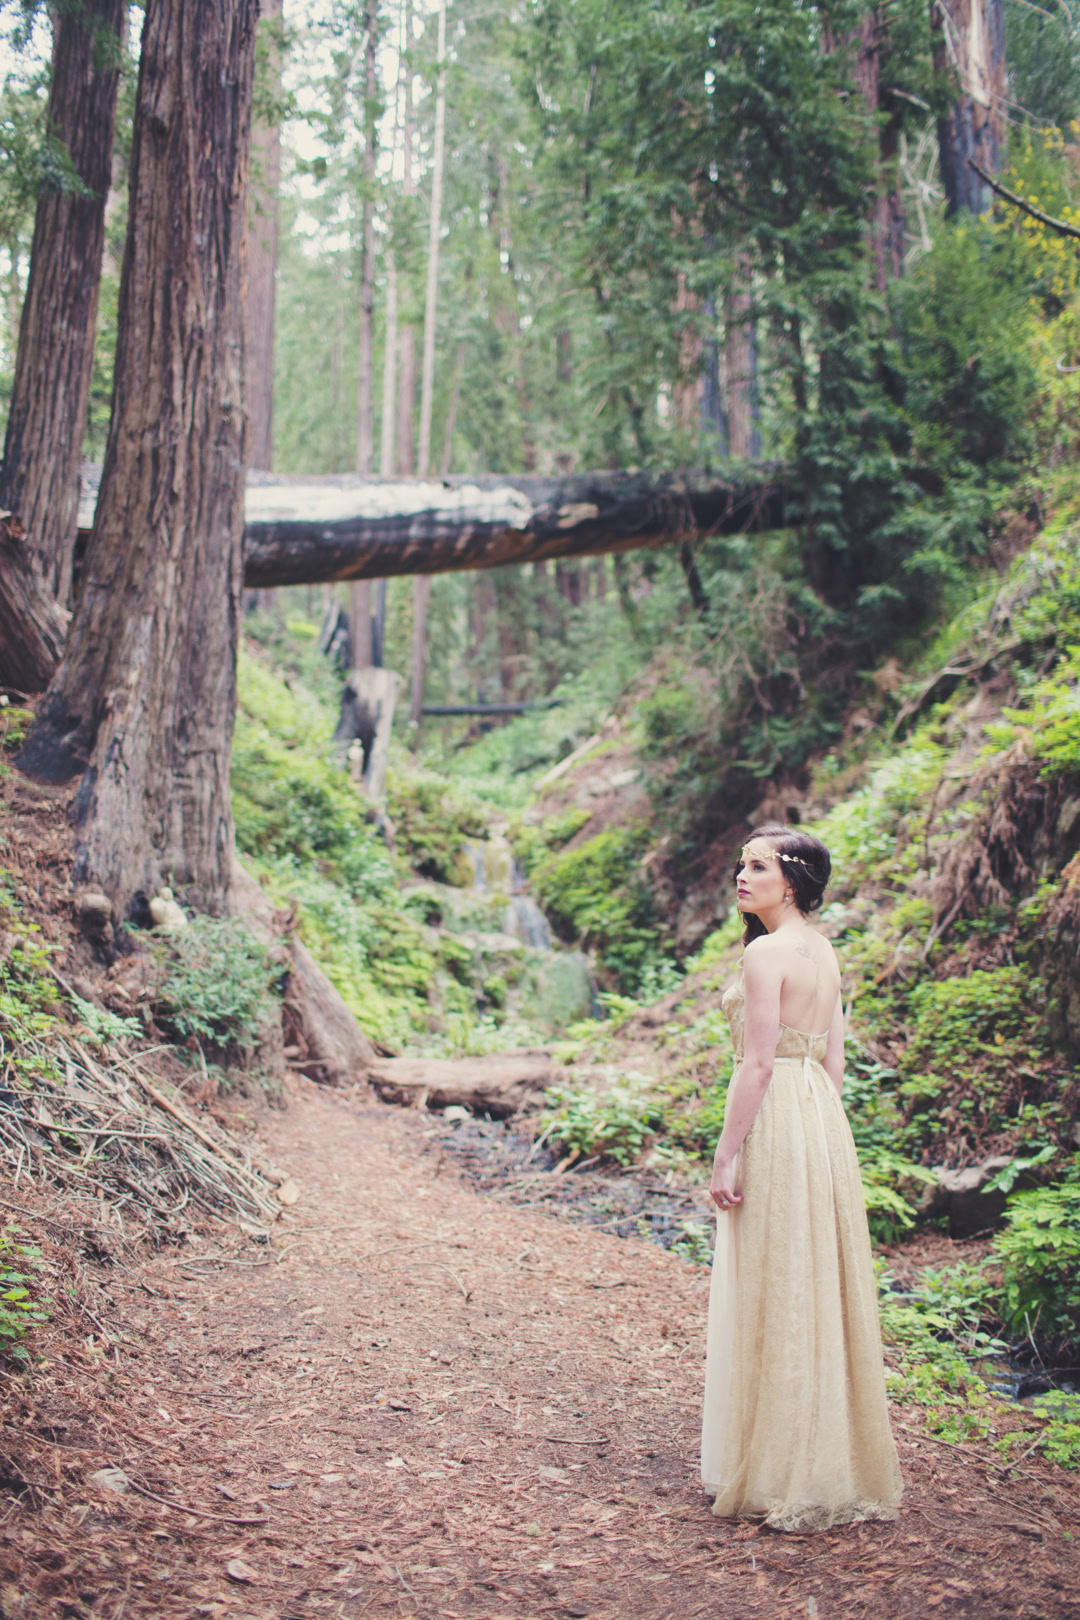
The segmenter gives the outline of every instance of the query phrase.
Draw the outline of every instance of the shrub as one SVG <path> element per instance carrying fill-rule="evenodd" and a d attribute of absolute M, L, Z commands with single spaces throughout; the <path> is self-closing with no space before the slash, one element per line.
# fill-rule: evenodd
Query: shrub
<path fill-rule="evenodd" d="M 1017 1072 L 1045 1049 L 1045 991 L 1040 980 L 1020 966 L 971 971 L 967 976 L 924 981 L 914 986 L 908 998 L 909 1041 L 899 1065 L 903 1079 L 901 1093 L 913 1107 L 910 1136 L 915 1141 L 932 1141 L 943 1131 L 967 1136 L 972 1145 L 1017 1117 L 1023 1098 L 1023 1077 Z M 920 1110 L 929 1099 L 935 1102 L 932 1114 Z"/>
<path fill-rule="evenodd" d="M 557 1087 L 548 1091 L 547 1139 L 561 1144 L 575 1157 L 601 1155 L 623 1165 L 632 1164 L 638 1159 L 662 1121 L 655 1099 L 649 1095 L 648 1081 L 629 1075 L 602 1095 L 591 1088 Z"/>
<path fill-rule="evenodd" d="M 1002 1263 L 1004 1279 L 1004 1315 L 1013 1331 L 1027 1332 L 1055 1350 L 1080 1343 L 1080 1156 L 1074 1158 L 1069 1178 L 1061 1185 L 1016 1193 L 1009 1201 L 1006 1227 L 995 1240 L 994 1249 Z"/>
<path fill-rule="evenodd" d="M 234 918 L 195 917 L 186 927 L 151 941 L 159 964 L 154 996 L 154 1011 L 164 1025 L 179 1039 L 205 1041 L 217 1047 L 254 1048 L 262 1029 L 275 1012 L 271 984 L 277 971 L 270 963 L 267 952 L 245 925 Z"/>

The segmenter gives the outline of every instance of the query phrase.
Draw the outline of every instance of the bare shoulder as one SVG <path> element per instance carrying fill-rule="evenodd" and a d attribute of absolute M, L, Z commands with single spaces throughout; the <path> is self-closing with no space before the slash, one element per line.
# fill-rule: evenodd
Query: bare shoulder
<path fill-rule="evenodd" d="M 770 971 L 781 966 L 785 955 L 784 943 L 774 934 L 765 934 L 754 939 L 745 946 L 743 957 L 744 975 L 751 978 Z"/>

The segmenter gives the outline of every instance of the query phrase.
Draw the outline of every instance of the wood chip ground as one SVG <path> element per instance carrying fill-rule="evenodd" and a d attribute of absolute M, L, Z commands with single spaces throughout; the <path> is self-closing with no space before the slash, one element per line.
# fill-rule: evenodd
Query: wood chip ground
<path fill-rule="evenodd" d="M 287 1167 L 302 1192 L 263 1248 L 220 1231 L 185 1248 L 115 1264 L 101 1283 L 105 1318 L 61 1339 L 35 1380 L 4 1383 L 5 1504 L 0 1525 L 0 1612 L 6 1620 L 194 1620 L 299 1620 L 335 1618 L 672 1620 L 748 1616 L 853 1620 L 938 1615 L 1045 1620 L 1080 1614 L 1080 1495 L 1075 1478 L 1028 1460 L 1017 1474 L 923 1436 L 910 1409 L 894 1412 L 908 1492 L 900 1521 L 806 1538 L 713 1519 L 696 1477 L 707 1273 L 637 1237 L 622 1239 L 475 1192 L 443 1154 L 427 1150 L 425 1118 L 299 1083 L 289 1109 L 262 1122 L 269 1157 Z"/>

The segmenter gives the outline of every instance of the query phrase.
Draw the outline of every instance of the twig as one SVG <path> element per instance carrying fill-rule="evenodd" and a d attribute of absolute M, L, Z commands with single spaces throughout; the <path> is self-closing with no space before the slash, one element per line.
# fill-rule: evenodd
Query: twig
<path fill-rule="evenodd" d="M 1080 241 L 1080 229 L 1054 217 L 1046 213 L 994 179 L 975 159 L 968 157 L 968 165 L 994 192 L 1014 206 L 1061 235 Z"/>
<path fill-rule="evenodd" d="M 243 1518 L 236 1516 L 215 1513 L 159 1495 L 128 1476 L 130 1487 L 138 1493 L 152 1500 L 180 1511 L 190 1513 L 209 1520 L 244 1526 L 254 1526 L 269 1523 L 269 1515 Z"/>

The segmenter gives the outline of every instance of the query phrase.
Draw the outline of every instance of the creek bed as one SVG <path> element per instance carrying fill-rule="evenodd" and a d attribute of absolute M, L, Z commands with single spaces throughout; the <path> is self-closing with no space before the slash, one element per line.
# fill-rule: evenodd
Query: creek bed
<path fill-rule="evenodd" d="M 564 1160 L 548 1147 L 537 1147 L 532 1133 L 513 1123 L 472 1116 L 466 1120 L 442 1121 L 428 1133 L 428 1151 L 440 1151 L 486 1196 L 521 1206 L 546 1207 L 562 1218 L 624 1236 L 643 1235 L 666 1249 L 677 1248 L 700 1260 L 708 1260 L 712 1244 L 712 1224 L 705 1187 L 691 1188 L 664 1174 L 632 1166 L 622 1170 L 588 1159 L 563 1170 Z"/>

